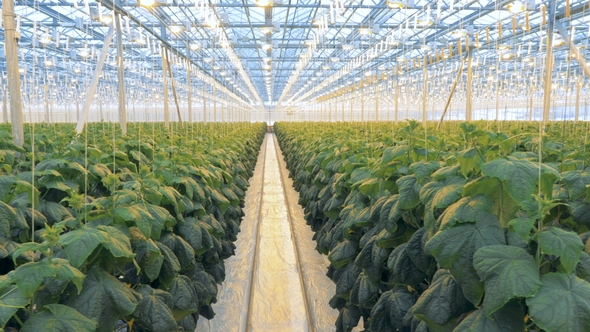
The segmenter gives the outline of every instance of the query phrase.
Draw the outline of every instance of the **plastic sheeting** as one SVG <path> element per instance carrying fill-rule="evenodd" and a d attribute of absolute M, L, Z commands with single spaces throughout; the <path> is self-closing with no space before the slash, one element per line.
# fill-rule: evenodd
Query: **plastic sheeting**
<path fill-rule="evenodd" d="M 329 307 L 328 302 L 334 292 L 335 285 L 325 275 L 329 261 L 315 250 L 315 243 L 312 239 L 313 233 L 305 223 L 301 207 L 297 204 L 298 194 L 294 191 L 277 144 L 274 135 L 268 134 L 263 145 L 259 159 L 246 196 L 245 209 L 246 215 L 241 224 L 241 232 L 236 243 L 236 255 L 226 260 L 226 279 L 220 288 L 217 303 L 212 306 L 217 315 L 210 321 L 200 319 L 196 331 L 201 332 L 226 331 L 335 331 L 334 325 L 338 312 Z"/>

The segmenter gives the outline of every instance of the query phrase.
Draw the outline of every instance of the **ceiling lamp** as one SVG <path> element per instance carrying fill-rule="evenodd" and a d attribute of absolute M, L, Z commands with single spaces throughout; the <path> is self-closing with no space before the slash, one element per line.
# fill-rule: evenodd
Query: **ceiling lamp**
<path fill-rule="evenodd" d="M 201 48 L 201 44 L 199 43 L 193 43 L 190 45 L 190 49 L 194 51 L 199 50 Z"/>
<path fill-rule="evenodd" d="M 387 6 L 391 9 L 401 9 L 405 8 L 405 4 L 403 1 L 395 0 L 387 0 Z"/>
<path fill-rule="evenodd" d="M 269 64 L 265 65 L 264 64 L 263 69 L 264 69 L 268 71 L 270 71 L 272 67 L 270 66 L 272 65 L 267 65 Z"/>
<path fill-rule="evenodd" d="M 517 0 L 507 5 L 507 8 L 511 13 L 516 14 L 523 12 L 526 9 L 524 4 L 520 1 Z"/>
<path fill-rule="evenodd" d="M 177 34 L 182 33 L 180 32 L 184 31 L 184 25 L 174 24 L 173 24 L 169 26 L 169 29 L 172 33 Z"/>
<path fill-rule="evenodd" d="M 369 28 L 360 28 L 359 30 L 359 34 L 362 35 L 370 35 L 372 32 L 373 31 Z"/>
<path fill-rule="evenodd" d="M 272 58 L 270 57 L 263 57 L 262 59 L 263 61 L 268 63 L 272 61 Z"/>
<path fill-rule="evenodd" d="M 467 36 L 467 30 L 465 29 L 456 29 L 451 32 L 451 36 L 456 39 L 458 39 Z"/>
<path fill-rule="evenodd" d="M 113 21 L 113 17 L 110 15 L 105 15 L 103 14 L 100 20 L 103 24 L 108 25 L 110 25 Z"/>
<path fill-rule="evenodd" d="M 49 66 L 47 67 L 53 66 L 53 64 L 52 60 L 47 59 L 47 60 L 44 61 L 45 66 Z"/>
<path fill-rule="evenodd" d="M 271 50 L 273 45 L 270 43 L 265 43 L 261 45 L 262 50 L 266 51 Z"/>
<path fill-rule="evenodd" d="M 420 44 L 420 49 L 423 51 L 428 51 L 432 49 L 432 47 L 426 44 L 422 44 L 421 46 Z"/>
<path fill-rule="evenodd" d="M 331 57 L 330 60 L 332 62 L 339 62 L 340 58 L 338 57 Z"/>
<path fill-rule="evenodd" d="M 226 72 L 224 71 L 222 71 L 218 73 L 222 76 L 226 76 Z"/>
<path fill-rule="evenodd" d="M 514 54 L 510 52 L 505 52 L 507 53 L 502 53 L 500 57 L 500 59 L 504 61 L 511 60 L 514 56 Z"/>
<path fill-rule="evenodd" d="M 264 34 L 269 34 L 273 32 L 274 31 L 274 27 L 272 26 L 262 26 L 264 27 L 260 27 L 260 31 Z"/>
<path fill-rule="evenodd" d="M 369 77 L 373 75 L 372 71 L 368 71 L 364 73 L 364 75 L 365 77 Z"/>
<path fill-rule="evenodd" d="M 256 2 L 258 6 L 263 7 L 273 6 L 272 5 L 272 1 L 270 0 L 257 0 Z"/>
<path fill-rule="evenodd" d="M 47 44 L 51 42 L 52 40 L 51 36 L 47 33 L 46 34 L 42 36 L 39 38 L 39 42 L 43 44 Z"/>
<path fill-rule="evenodd" d="M 140 6 L 145 7 L 151 7 L 155 5 L 156 5 L 156 0 L 139 0 L 138 3 Z"/>
<path fill-rule="evenodd" d="M 330 70 L 332 68 L 328 65 L 324 65 L 323 67 L 322 65 L 322 69 L 328 71 L 326 70 Z"/>
<path fill-rule="evenodd" d="M 431 16 L 430 16 L 426 14 L 422 17 L 417 19 L 417 24 L 421 26 L 428 26 L 433 24 L 434 22 L 434 21 Z"/>
<path fill-rule="evenodd" d="M 553 40 L 552 42 L 552 46 L 555 47 L 560 47 L 566 44 L 565 40 L 559 35 L 555 35 Z"/>
<path fill-rule="evenodd" d="M 74 66 L 73 71 L 75 74 L 79 74 L 81 72 L 81 68 L 79 67 L 75 67 Z"/>
<path fill-rule="evenodd" d="M 78 55 L 82 57 L 86 57 L 90 55 L 90 53 L 87 47 L 86 46 L 78 52 Z"/>
<path fill-rule="evenodd" d="M 209 63 L 213 62 L 213 58 L 209 57 L 205 58 L 203 58 L 203 61 L 207 63 Z"/>

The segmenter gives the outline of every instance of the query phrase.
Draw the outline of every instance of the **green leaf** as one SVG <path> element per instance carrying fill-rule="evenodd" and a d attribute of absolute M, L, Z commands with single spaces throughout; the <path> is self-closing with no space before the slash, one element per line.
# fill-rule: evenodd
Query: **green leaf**
<path fill-rule="evenodd" d="M 152 216 L 144 206 L 139 204 L 128 206 L 119 206 L 115 208 L 114 212 L 115 220 L 122 220 L 130 222 L 134 222 L 144 235 L 149 238 L 151 234 L 152 227 L 154 222 L 154 218 Z"/>
<path fill-rule="evenodd" d="M 122 257 L 131 259 L 135 257 L 135 256 L 131 248 L 130 240 L 128 236 L 127 236 L 117 228 L 110 226 L 105 226 L 101 225 L 96 227 L 99 230 L 106 234 L 106 241 L 102 243 L 105 248 L 109 250 L 114 257 Z"/>
<path fill-rule="evenodd" d="M 455 226 L 456 224 L 468 222 L 474 222 L 489 215 L 492 210 L 493 203 L 487 196 L 481 195 L 477 195 L 475 196 L 465 197 L 448 207 L 439 218 L 440 228 L 442 230 Z"/>
<path fill-rule="evenodd" d="M 411 209 L 417 206 L 420 202 L 420 198 L 419 193 L 421 188 L 415 176 L 413 175 L 409 175 L 400 178 L 396 182 L 399 189 L 399 208 L 407 210 Z"/>
<path fill-rule="evenodd" d="M 401 287 L 397 287 L 392 290 L 387 291 L 383 293 L 371 311 L 370 327 L 371 331 L 394 331 L 403 329 L 403 319 L 407 312 L 415 304 L 414 295 Z"/>
<path fill-rule="evenodd" d="M 18 258 L 22 255 L 29 252 L 34 252 L 48 249 L 48 244 L 46 243 L 41 244 L 33 242 L 27 242 L 29 243 L 24 243 L 17 246 L 11 253 L 14 262 L 16 263 Z"/>
<path fill-rule="evenodd" d="M 55 268 L 55 278 L 59 280 L 63 280 L 70 281 L 74 284 L 79 292 L 81 291 L 83 281 L 86 276 L 76 268 L 70 265 L 70 262 L 64 259 L 58 258 L 52 258 L 52 264 Z"/>
<path fill-rule="evenodd" d="M 126 286 L 124 283 L 100 268 L 94 268 L 89 271 L 83 285 L 82 291 L 78 294 L 72 294 L 67 304 L 75 308 L 87 317 L 100 323 L 97 331 L 104 332 L 113 331 L 116 325 L 118 319 L 132 314 L 141 298 L 140 294 Z"/>
<path fill-rule="evenodd" d="M 439 181 L 432 181 L 424 185 L 420 191 L 420 200 L 425 206 L 427 215 L 425 221 L 425 227 L 430 228 L 434 222 L 434 215 L 435 209 L 443 209 L 454 203 L 461 197 L 462 189 L 466 182 L 465 179 L 456 176 L 452 176 Z"/>
<path fill-rule="evenodd" d="M 420 192 L 420 199 L 425 204 L 432 200 L 432 208 L 445 208 L 456 201 L 461 195 L 462 189 L 466 182 L 463 178 L 452 176 L 443 180 L 430 182 L 423 186 Z"/>
<path fill-rule="evenodd" d="M 473 258 L 473 264 L 478 274 L 483 281 L 485 286 L 484 305 L 485 311 L 488 316 L 501 308 L 509 301 L 513 298 L 528 298 L 534 296 L 541 286 L 540 277 L 537 265 L 533 257 L 523 249 L 515 247 L 503 245 L 491 245 L 477 250 Z"/>
<path fill-rule="evenodd" d="M 105 178 L 109 175 L 112 174 L 111 170 L 104 164 L 92 164 L 88 166 L 88 168 L 89 172 L 94 175 L 101 178 Z"/>
<path fill-rule="evenodd" d="M 177 258 L 170 248 L 163 244 L 164 243 L 156 242 L 157 245 L 164 259 L 162 263 L 160 273 L 158 277 L 160 284 L 165 287 L 169 287 L 178 275 L 181 269 L 181 266 Z"/>
<path fill-rule="evenodd" d="M 587 282 L 572 275 L 566 275 L 559 273 L 549 273 L 541 277 L 542 286 L 535 296 L 526 300 L 529 310 L 530 317 L 539 327 L 548 332 L 575 331 L 586 331 L 590 324 L 590 305 L 587 303 L 590 298 L 590 284 Z"/>
<path fill-rule="evenodd" d="M 107 235 L 97 229 L 88 227 L 83 227 L 79 229 L 71 231 L 65 234 L 61 235 L 58 243 L 63 245 L 68 258 L 74 267 L 81 267 L 88 257 L 98 245 L 107 241 Z"/>
<path fill-rule="evenodd" d="M 515 214 L 526 201 L 516 200 L 511 197 L 508 190 L 508 185 L 497 178 L 489 177 L 482 177 L 470 182 L 464 186 L 463 191 L 464 196 L 472 196 L 480 194 L 484 195 L 490 198 L 493 203 L 493 212 L 498 218 L 503 227 L 507 227 L 507 223 L 515 217 Z M 533 199 L 529 194 L 529 201 Z"/>
<path fill-rule="evenodd" d="M 40 202 L 39 211 L 43 213 L 46 217 L 50 224 L 53 224 L 73 217 L 67 209 L 59 203 L 48 201 L 42 199 Z"/>
<path fill-rule="evenodd" d="M 465 150 L 458 153 L 457 160 L 459 163 L 461 171 L 464 177 L 468 176 L 469 172 L 476 168 L 477 164 L 478 166 L 479 158 L 476 148 L 472 148 Z"/>
<path fill-rule="evenodd" d="M 496 217 L 489 213 L 477 219 L 475 223 L 472 222 L 459 224 L 453 227 L 439 230 L 426 244 L 425 251 L 433 255 L 441 266 L 450 270 L 453 275 L 461 284 L 465 297 L 474 304 L 478 305 L 483 294 L 483 286 L 478 277 L 472 263 L 474 253 L 480 248 L 490 245 L 501 244 L 505 244 L 505 238 L 504 233 Z"/>
<path fill-rule="evenodd" d="M 538 234 L 538 241 L 543 254 L 549 254 L 558 256 L 563 267 L 566 273 L 571 273 L 575 268 L 579 260 L 584 247 L 584 245 L 579 237 L 576 233 L 567 231 L 555 227 L 551 227 L 544 230 Z"/>
<path fill-rule="evenodd" d="M 585 171 L 577 170 L 572 171 L 564 172 L 562 176 L 563 180 L 567 187 L 569 194 L 570 200 L 574 201 L 586 194 L 586 187 L 590 182 L 590 173 Z"/>
<path fill-rule="evenodd" d="M 338 244 L 329 254 L 328 258 L 334 267 L 337 269 L 348 264 L 349 260 L 353 259 L 357 255 L 358 251 L 358 242 L 348 239 Z"/>
<path fill-rule="evenodd" d="M 94 332 L 97 328 L 98 324 L 94 321 L 87 318 L 74 309 L 68 306 L 59 304 L 49 304 L 44 307 L 44 309 L 29 318 L 22 327 L 21 332 L 36 332 L 40 331 L 49 332 Z"/>
<path fill-rule="evenodd" d="M 516 202 L 520 202 L 530 200 L 532 194 L 536 193 L 535 189 L 539 183 L 539 166 L 541 169 L 541 186 L 542 192 L 550 198 L 552 190 L 552 186 L 555 181 L 560 178 L 559 173 L 555 170 L 546 165 L 534 163 L 528 160 L 508 159 L 496 159 L 482 165 L 482 174 L 491 177 L 497 178 L 505 182 L 509 194 Z"/>
<path fill-rule="evenodd" d="M 352 331 L 353 328 L 357 326 L 361 316 L 361 312 L 358 307 L 350 304 L 345 307 L 341 309 L 338 317 L 335 324 L 336 326 L 336 331 Z"/>
<path fill-rule="evenodd" d="M 518 217 L 518 218 L 511 220 L 508 224 L 510 231 L 514 232 L 520 237 L 526 241 L 528 241 L 531 234 L 531 231 L 537 222 L 537 217 Z"/>
<path fill-rule="evenodd" d="M 359 191 L 365 195 L 373 198 L 378 196 L 380 192 L 380 184 L 382 181 L 382 179 L 376 178 L 370 178 L 365 180 L 364 180 L 360 183 L 359 187 Z"/>
<path fill-rule="evenodd" d="M 162 207 L 150 204 L 147 204 L 146 207 L 148 211 L 152 216 L 154 218 L 151 230 L 151 238 L 157 240 L 161 237 L 160 236 L 162 230 L 175 226 L 176 220 L 169 212 L 169 211 Z"/>
<path fill-rule="evenodd" d="M 231 203 L 230 202 L 223 194 L 219 189 L 212 188 L 211 191 L 211 196 L 212 200 L 220 209 L 223 214 L 224 214 Z"/>
<path fill-rule="evenodd" d="M 185 218 L 185 222 L 178 222 L 175 227 L 177 228 L 179 234 L 185 241 L 189 243 L 195 252 L 196 255 L 200 256 L 213 247 L 213 244 L 209 232 L 210 226 L 205 223 L 201 221 L 197 221 L 194 217 Z"/>
<path fill-rule="evenodd" d="M 26 305 L 29 304 L 30 299 L 23 296 L 16 286 L 10 286 L 0 292 L 0 327 L 4 327 L 11 317 L 17 312 L 19 308 L 25 308 Z"/>
<path fill-rule="evenodd" d="M 522 306 L 516 302 L 510 302 L 490 316 L 486 315 L 485 306 L 473 312 L 464 319 L 452 332 L 466 332 L 479 331 L 492 332 L 523 331 L 525 330 L 524 321 L 525 315 Z"/>
<path fill-rule="evenodd" d="M 2 175 L 4 176 L 0 176 L 0 201 L 4 200 L 6 195 L 12 190 L 13 183 L 14 184 L 19 179 L 15 176 L 11 175 Z"/>
<path fill-rule="evenodd" d="M 10 230 L 12 221 L 19 218 L 15 209 L 10 206 L 4 202 L 0 201 L 0 236 L 6 238 L 10 238 Z"/>
<path fill-rule="evenodd" d="M 48 260 L 44 260 L 39 262 L 33 262 L 27 263 L 16 268 L 13 272 L 13 276 L 18 287 L 24 297 L 31 297 L 43 281 L 46 278 L 55 276 L 56 272 L 56 268 Z"/>
<path fill-rule="evenodd" d="M 362 308 L 371 309 L 376 302 L 379 295 L 379 280 L 373 280 L 361 272 L 358 277 L 351 291 L 350 298 L 350 302 Z"/>
<path fill-rule="evenodd" d="M 427 323 L 431 330 L 436 331 L 452 331 L 457 319 L 469 306 L 467 301 L 464 297 L 459 284 L 448 271 L 441 269 L 435 275 L 431 284 L 428 288 L 418 299 L 410 311 L 419 319 Z"/>
<path fill-rule="evenodd" d="M 174 279 L 169 291 L 174 300 L 174 304 L 173 315 L 175 320 L 179 321 L 186 316 L 198 310 L 199 299 L 195 289 L 192 284 L 192 282 L 187 276 L 181 275 Z"/>
<path fill-rule="evenodd" d="M 433 161 L 420 161 L 411 164 L 409 168 L 410 170 L 415 176 L 418 181 L 420 181 L 429 176 L 440 168 L 440 163 Z"/>
<path fill-rule="evenodd" d="M 136 320 L 137 324 L 146 329 L 153 331 L 177 331 L 177 325 L 172 312 L 174 301 L 170 293 L 158 289 L 154 289 L 147 285 L 142 284 L 136 290 L 143 296 L 132 315 Z"/>
<path fill-rule="evenodd" d="M 158 278 L 164 258 L 161 254 L 160 250 L 157 245 L 152 239 L 147 239 L 136 227 L 132 227 L 129 229 L 131 237 L 131 242 L 134 252 L 136 255 L 136 260 L 143 273 L 152 281 Z"/>
<path fill-rule="evenodd" d="M 411 285 L 416 285 L 424 281 L 426 274 L 419 269 L 411 260 L 406 250 L 408 243 L 403 243 L 394 250 L 390 255 L 387 261 L 387 267 L 393 272 L 390 278 L 390 282 Z"/>

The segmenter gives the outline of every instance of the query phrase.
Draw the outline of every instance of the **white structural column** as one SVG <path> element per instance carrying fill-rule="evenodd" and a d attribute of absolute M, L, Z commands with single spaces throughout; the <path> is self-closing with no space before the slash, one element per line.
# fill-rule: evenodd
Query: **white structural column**
<path fill-rule="evenodd" d="M 473 86 L 473 71 L 472 67 L 473 57 L 473 52 L 469 50 L 467 52 L 467 71 L 466 94 L 466 121 L 472 121 L 473 107 L 473 92 L 472 94 Z M 469 44 L 467 39 L 467 48 Z"/>
<path fill-rule="evenodd" d="M 165 128 L 169 130 L 169 123 L 170 119 L 169 112 L 168 87 L 168 81 L 167 83 L 168 76 L 168 72 L 167 74 L 168 69 L 166 55 L 166 49 L 161 46 L 162 64 L 163 91 L 164 111 L 164 120 Z"/>
<path fill-rule="evenodd" d="M 192 90 L 191 81 L 191 64 L 187 62 L 187 88 L 188 118 L 188 122 L 191 123 L 193 122 L 192 105 L 192 93 L 191 88 Z"/>
<path fill-rule="evenodd" d="M 121 129 L 123 135 L 126 135 L 127 131 L 126 93 L 125 89 L 124 70 L 124 59 L 122 37 L 122 30 L 123 28 L 121 16 L 120 14 L 115 14 L 114 16 L 116 28 L 117 61 L 118 92 L 118 102 L 119 120 Z"/>
<path fill-rule="evenodd" d="M 545 70 L 544 87 L 543 110 L 543 123 L 549 122 L 550 116 L 552 83 L 553 67 L 554 63 L 553 48 L 552 46 L 553 42 L 554 27 L 555 19 L 556 1 L 549 4 L 547 34 L 545 41 L 546 55 Z"/>
<path fill-rule="evenodd" d="M 13 140 L 16 145 L 21 146 L 24 144 L 24 137 L 21 89 L 18 59 L 17 40 L 19 37 L 17 36 L 15 19 L 14 4 L 13 0 L 2 0 L 2 13 L 4 25 L 5 48 L 7 72 L 8 85 L 10 100 L 12 131 Z"/>

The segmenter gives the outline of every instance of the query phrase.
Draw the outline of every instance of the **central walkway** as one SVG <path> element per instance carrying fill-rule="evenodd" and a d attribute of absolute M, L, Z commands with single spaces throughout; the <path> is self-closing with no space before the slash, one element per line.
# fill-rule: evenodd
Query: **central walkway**
<path fill-rule="evenodd" d="M 309 324 L 299 268 L 298 267 L 293 236 L 289 223 L 285 198 L 274 141 L 274 135 L 267 138 L 263 193 L 263 198 L 261 206 L 261 217 L 259 223 L 257 253 L 254 263 L 253 280 L 255 281 L 250 299 L 251 303 L 248 328 L 254 331 L 266 330 L 279 331 L 303 330 Z"/>
<path fill-rule="evenodd" d="M 217 303 L 212 306 L 217 315 L 210 322 L 203 318 L 198 320 L 197 331 L 334 331 L 338 312 L 329 307 L 328 301 L 334 294 L 334 283 L 325 276 L 329 263 L 326 257 L 315 251 L 315 243 L 312 239 L 313 233 L 305 223 L 301 207 L 297 205 L 298 195 L 294 190 L 274 135 L 268 133 L 263 144 L 257 165 L 246 196 L 245 209 L 246 215 L 240 227 L 241 231 L 236 242 L 236 255 L 226 260 L 226 279 L 220 288 Z"/>

